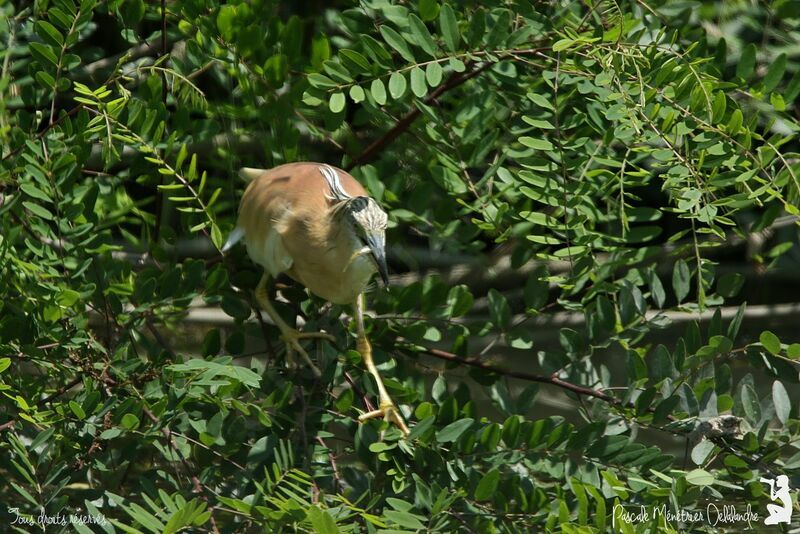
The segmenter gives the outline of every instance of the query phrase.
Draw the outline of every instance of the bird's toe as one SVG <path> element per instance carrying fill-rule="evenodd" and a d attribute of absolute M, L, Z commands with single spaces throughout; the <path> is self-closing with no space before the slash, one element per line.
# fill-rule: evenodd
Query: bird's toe
<path fill-rule="evenodd" d="M 311 360 L 308 354 L 300 344 L 298 339 L 301 339 L 300 333 L 296 331 L 292 331 L 281 336 L 286 345 L 287 363 L 290 368 L 298 368 L 298 363 L 296 354 L 299 354 L 304 363 L 310 367 L 314 375 L 318 378 L 322 375 L 319 369 Z"/>
<path fill-rule="evenodd" d="M 363 423 L 366 421 L 379 417 L 383 417 L 383 419 L 389 423 L 395 425 L 406 437 L 409 433 L 409 430 L 404 420 L 397 407 L 390 401 L 381 401 L 379 409 L 359 415 L 359 422 Z"/>
<path fill-rule="evenodd" d="M 326 340 L 331 342 L 335 342 L 335 337 L 332 335 L 325 332 L 301 332 L 297 331 L 297 339 L 319 339 Z"/>

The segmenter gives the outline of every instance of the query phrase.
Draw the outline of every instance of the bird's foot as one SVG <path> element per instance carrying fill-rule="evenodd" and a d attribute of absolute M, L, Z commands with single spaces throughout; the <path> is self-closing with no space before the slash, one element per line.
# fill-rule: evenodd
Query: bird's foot
<path fill-rule="evenodd" d="M 321 377 L 321 372 L 311 360 L 308 354 L 300 344 L 300 340 L 305 339 L 324 339 L 330 341 L 336 341 L 332 335 L 322 332 L 303 332 L 293 329 L 282 332 L 281 338 L 285 342 L 287 351 L 287 361 L 291 367 L 296 367 L 297 362 L 295 358 L 295 353 L 299 353 L 302 359 L 311 369 L 316 378 Z"/>
<path fill-rule="evenodd" d="M 363 423 L 365 421 L 379 417 L 383 417 L 385 421 L 395 425 L 403 433 L 404 437 L 409 435 L 409 430 L 402 417 L 399 411 L 392 401 L 387 399 L 381 401 L 379 409 L 359 415 L 359 422 Z"/>

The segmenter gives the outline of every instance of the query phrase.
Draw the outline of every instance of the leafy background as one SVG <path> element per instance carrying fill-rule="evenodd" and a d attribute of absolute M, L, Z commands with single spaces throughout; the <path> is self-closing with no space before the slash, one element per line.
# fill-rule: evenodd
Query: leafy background
<path fill-rule="evenodd" d="M 799 2 L 481 2 L 249 2 L 52 0 L 0 4 L 0 226 L 0 474 L 0 520 L 8 524 L 19 514 L 103 514 L 107 524 L 73 527 L 82 532 L 406 531 L 643 530 L 713 529 L 706 523 L 628 523 L 618 510 L 665 505 L 670 509 L 705 510 L 709 501 L 764 513 L 770 498 L 759 478 L 788 474 L 792 488 L 800 485 L 798 406 L 798 197 Z M 244 186 L 235 176 L 240 165 L 268 167 L 295 160 L 326 161 L 351 170 L 388 212 L 392 286 L 369 294 L 370 334 L 383 375 L 412 428 L 408 439 L 377 421 L 360 426 L 355 419 L 377 399 L 374 385 L 360 364 L 346 310 L 326 304 L 281 280 L 282 313 L 336 334 L 337 341 L 312 346 L 325 376 L 286 369 L 276 329 L 255 315 L 252 291 L 261 273 L 240 247 L 224 258 L 218 253 Z"/>

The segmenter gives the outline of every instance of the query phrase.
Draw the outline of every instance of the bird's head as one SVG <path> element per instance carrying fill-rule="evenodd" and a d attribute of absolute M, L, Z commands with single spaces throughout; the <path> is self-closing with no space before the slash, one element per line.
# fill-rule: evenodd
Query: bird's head
<path fill-rule="evenodd" d="M 360 247 L 356 255 L 369 255 L 372 259 L 384 285 L 388 285 L 388 271 L 385 253 L 385 232 L 387 225 L 387 215 L 375 200 L 366 196 L 359 196 L 348 199 L 342 207 L 345 214 L 347 222 L 350 226 Z"/>
<path fill-rule="evenodd" d="M 385 253 L 385 233 L 388 218 L 386 213 L 375 200 L 367 196 L 352 196 L 346 192 L 342 186 L 337 170 L 330 166 L 324 165 L 318 169 L 327 182 L 330 192 L 327 197 L 332 203 L 333 218 L 343 221 L 354 237 L 357 249 L 351 258 L 350 262 L 360 256 L 367 255 L 371 257 L 384 285 L 388 285 L 388 271 Z"/>

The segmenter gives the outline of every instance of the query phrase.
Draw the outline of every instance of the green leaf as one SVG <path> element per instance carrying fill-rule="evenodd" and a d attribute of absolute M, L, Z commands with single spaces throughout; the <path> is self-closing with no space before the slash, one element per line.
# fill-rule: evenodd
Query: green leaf
<path fill-rule="evenodd" d="M 427 417 L 420 421 L 412 427 L 409 434 L 406 439 L 412 441 L 421 437 L 426 431 L 432 427 L 435 421 L 435 416 L 432 415 Z"/>
<path fill-rule="evenodd" d="M 412 503 L 399 499 L 391 497 L 386 497 L 386 503 L 394 509 L 398 511 L 405 512 L 409 512 L 414 506 Z"/>
<path fill-rule="evenodd" d="M 662 283 L 658 275 L 654 269 L 649 278 L 649 284 L 651 291 L 651 296 L 655 304 L 658 308 L 662 308 L 666 299 L 666 294 Z"/>
<path fill-rule="evenodd" d="M 473 418 L 464 418 L 456 421 L 446 426 L 435 434 L 438 442 L 445 443 L 456 441 L 467 429 L 471 427 L 474 422 Z"/>
<path fill-rule="evenodd" d="M 460 34 L 457 21 L 453 10 L 449 4 L 445 3 L 441 7 L 439 15 L 439 21 L 440 33 L 444 40 L 446 46 L 450 52 L 454 52 L 458 51 L 460 44 Z"/>
<path fill-rule="evenodd" d="M 420 16 L 423 21 L 430 21 L 435 19 L 439 13 L 440 9 L 439 5 L 437 0 L 419 0 L 418 4 L 418 8 Z"/>
<path fill-rule="evenodd" d="M 760 420 L 762 414 L 758 395 L 750 384 L 746 384 L 740 389 L 741 402 L 745 415 L 751 424 L 757 424 Z"/>
<path fill-rule="evenodd" d="M 434 58 L 436 57 L 437 47 L 427 27 L 423 21 L 412 12 L 409 16 L 409 21 L 411 32 L 417 43 L 429 56 Z"/>
<path fill-rule="evenodd" d="M 788 346 L 787 351 L 787 357 L 793 359 L 800 359 L 800 343 L 793 343 Z"/>
<path fill-rule="evenodd" d="M 13 482 L 10 482 L 10 485 L 14 488 L 16 492 L 20 494 L 22 497 L 35 506 L 40 506 L 36 499 L 33 498 L 29 492 L 22 487 L 17 484 Z M 35 517 L 33 520 L 35 521 Z"/>
<path fill-rule="evenodd" d="M 56 84 L 54 77 L 49 73 L 45 71 L 37 71 L 34 76 L 37 81 L 43 86 L 48 89 L 54 89 Z"/>
<path fill-rule="evenodd" d="M 671 355 L 665 346 L 661 344 L 659 344 L 652 353 L 648 363 L 648 369 L 653 380 L 657 382 L 665 378 L 671 377 L 674 372 L 674 367 Z"/>
<path fill-rule="evenodd" d="M 739 329 L 741 325 L 746 307 L 746 303 L 742 303 L 737 310 L 737 312 L 729 325 L 727 333 L 727 337 L 732 340 L 734 340 L 738 334 Z"/>
<path fill-rule="evenodd" d="M 774 92 L 770 94 L 770 102 L 774 109 L 779 112 L 785 111 L 786 107 L 786 103 L 782 96 L 778 92 Z"/>
<path fill-rule="evenodd" d="M 777 417 L 781 423 L 785 425 L 790 417 L 791 409 L 791 401 L 785 388 L 781 382 L 775 379 L 772 386 L 772 397 Z"/>
<path fill-rule="evenodd" d="M 58 63 L 58 56 L 52 46 L 46 45 L 42 43 L 32 42 L 28 45 L 34 58 L 45 66 L 49 63 L 56 67 Z"/>
<path fill-rule="evenodd" d="M 455 72 L 460 73 L 466 71 L 466 66 L 463 61 L 462 61 L 456 57 L 450 57 L 448 61 L 449 67 Z"/>
<path fill-rule="evenodd" d="M 679 303 L 683 301 L 689 293 L 691 280 L 691 274 L 687 263 L 683 260 L 677 260 L 674 266 L 672 281 L 672 285 Z"/>
<path fill-rule="evenodd" d="M 222 310 L 228 315 L 240 321 L 247 319 L 251 313 L 250 307 L 241 299 L 231 293 L 226 293 L 222 296 L 221 305 Z"/>
<path fill-rule="evenodd" d="M 110 440 L 115 438 L 122 434 L 121 429 L 117 428 L 111 428 L 102 432 L 99 437 L 103 440 Z"/>
<path fill-rule="evenodd" d="M 565 38 L 557 41 L 552 45 L 552 51 L 557 52 L 565 50 L 571 47 L 575 43 L 574 39 Z"/>
<path fill-rule="evenodd" d="M 62 27 L 63 30 L 68 30 L 72 27 L 73 21 L 73 17 L 68 15 L 63 11 L 57 7 L 53 7 L 52 5 L 48 7 L 47 13 L 50 20 L 55 23 Z"/>
<path fill-rule="evenodd" d="M 561 328 L 559 331 L 559 342 L 562 348 L 570 355 L 578 354 L 582 351 L 584 344 L 583 337 L 575 330 L 568 328 Z"/>
<path fill-rule="evenodd" d="M 500 478 L 500 473 L 497 468 L 493 468 L 484 475 L 479 482 L 475 490 L 474 497 L 476 501 L 483 501 L 491 499 L 497 489 Z"/>
<path fill-rule="evenodd" d="M 764 79 L 764 89 L 767 93 L 773 91 L 781 81 L 785 72 L 787 63 L 787 57 L 786 53 L 781 53 L 770 65 Z"/>
<path fill-rule="evenodd" d="M 125 25 L 129 27 L 133 27 L 137 26 L 144 16 L 146 11 L 144 0 L 125 0 L 120 7 L 119 11 Z"/>
<path fill-rule="evenodd" d="M 523 116 L 522 120 L 528 124 L 537 128 L 544 129 L 553 129 L 556 127 L 552 123 L 546 120 L 542 119 L 538 119 L 528 116 Z"/>
<path fill-rule="evenodd" d="M 217 15 L 216 22 L 217 28 L 225 39 L 230 40 L 233 36 L 235 25 L 236 7 L 228 4 L 221 7 Z"/>
<path fill-rule="evenodd" d="M 172 364 L 165 368 L 171 371 L 181 373 L 186 373 L 193 374 L 202 373 L 201 378 L 206 379 L 212 379 L 218 376 L 224 376 L 236 380 L 249 387 L 258 387 L 262 377 L 250 369 L 237 365 L 227 365 L 218 363 L 214 361 L 208 361 L 197 358 L 193 358 L 181 364 Z"/>
<path fill-rule="evenodd" d="M 488 297 L 490 316 L 492 321 L 495 326 L 502 330 L 507 329 L 510 325 L 512 317 L 510 307 L 505 296 L 501 293 L 494 289 L 490 289 L 488 293 Z"/>
<path fill-rule="evenodd" d="M 339 55 L 343 65 L 347 66 L 350 71 L 354 71 L 363 74 L 367 74 L 371 73 L 371 68 L 368 60 L 360 53 L 356 51 L 348 49 L 340 49 Z"/>
<path fill-rule="evenodd" d="M 399 99 L 405 94 L 407 87 L 407 83 L 405 78 L 403 74 L 399 72 L 394 72 L 390 77 L 388 87 L 389 85 L 389 91 L 393 99 Z"/>
<path fill-rule="evenodd" d="M 733 112 L 727 126 L 727 130 L 729 134 L 734 135 L 738 134 L 742 126 L 743 122 L 743 115 L 740 109 L 733 110 Z"/>
<path fill-rule="evenodd" d="M 502 9 L 496 17 L 495 21 L 486 39 L 486 47 L 491 50 L 502 46 L 506 43 L 510 29 L 512 16 L 510 9 Z M 497 10 L 494 11 L 496 14 Z"/>
<path fill-rule="evenodd" d="M 326 60 L 323 64 L 324 70 L 336 81 L 342 83 L 350 83 L 353 81 L 353 77 L 349 71 L 342 63 L 331 60 Z"/>
<path fill-rule="evenodd" d="M 308 81 L 311 86 L 317 88 L 322 89 L 326 89 L 337 88 L 338 84 L 329 77 L 319 73 L 312 73 L 308 75 Z"/>
<path fill-rule="evenodd" d="M 371 84 L 370 88 L 370 92 L 372 96 L 376 103 L 380 105 L 384 105 L 387 100 L 387 96 L 385 88 L 383 82 L 379 79 L 374 79 Z"/>
<path fill-rule="evenodd" d="M 750 78 L 754 70 L 756 57 L 756 46 L 751 43 L 746 46 L 742 53 L 739 61 L 736 67 L 736 74 L 738 78 L 746 79 Z"/>
<path fill-rule="evenodd" d="M 330 97 L 329 104 L 329 108 L 331 112 L 335 113 L 339 113 L 344 110 L 345 106 L 346 100 L 344 93 L 340 92 L 334 92 Z"/>
<path fill-rule="evenodd" d="M 86 419 L 86 414 L 80 404 L 73 400 L 68 403 L 70 409 L 76 417 L 80 420 Z"/>
<path fill-rule="evenodd" d="M 6 370 L 10 366 L 11 362 L 10 358 L 6 357 L 2 358 L 0 358 L 0 373 L 1 373 Z"/>
<path fill-rule="evenodd" d="M 54 218 L 53 214 L 47 209 L 39 205 L 29 201 L 23 201 L 22 203 L 24 207 L 28 209 L 32 213 L 44 219 L 49 220 L 53 220 Z"/>
<path fill-rule="evenodd" d="M 527 93 L 527 98 L 534 102 L 537 106 L 550 110 L 555 110 L 552 104 L 544 95 L 537 93 Z"/>
<path fill-rule="evenodd" d="M 740 291 L 744 283 L 745 279 L 743 275 L 739 273 L 728 273 L 719 278 L 717 285 L 717 291 L 722 297 L 730 298 L 735 297 Z"/>
<path fill-rule="evenodd" d="M 410 76 L 410 83 L 412 91 L 418 98 L 424 97 L 427 92 L 427 86 L 425 80 L 425 74 L 423 70 L 416 65 L 411 71 Z"/>
<path fill-rule="evenodd" d="M 702 465 L 714 450 L 715 446 L 713 442 L 706 439 L 703 439 L 692 448 L 691 455 L 692 461 L 697 465 Z M 688 482 L 688 475 L 687 480 Z"/>
<path fill-rule="evenodd" d="M 437 62 L 433 62 L 428 64 L 425 72 L 426 76 L 426 80 L 429 86 L 433 88 L 437 86 L 441 83 L 443 72 L 441 65 Z"/>
<path fill-rule="evenodd" d="M 65 307 L 70 307 L 74 305 L 80 298 L 80 293 L 74 290 L 64 288 L 66 289 L 61 290 L 56 300 L 59 305 Z"/>
<path fill-rule="evenodd" d="M 697 486 L 709 486 L 713 484 L 715 480 L 715 478 L 712 474 L 705 470 L 701 469 L 695 469 L 686 474 L 686 481 L 691 484 Z"/>
<path fill-rule="evenodd" d="M 471 14 L 467 30 L 464 35 L 464 38 L 468 45 L 474 48 L 478 48 L 483 40 L 486 32 L 486 19 L 485 10 L 482 8 L 478 8 Z"/>
<path fill-rule="evenodd" d="M 52 199 L 45 193 L 30 182 L 27 182 L 20 184 L 20 189 L 30 197 L 48 202 Z"/>
<path fill-rule="evenodd" d="M 451 318 L 459 317 L 464 315 L 473 307 L 474 299 L 466 285 L 462 284 L 452 287 L 448 293 L 447 300 L 447 304 L 448 316 Z"/>
<path fill-rule="evenodd" d="M 790 81 L 787 85 L 783 95 L 786 101 L 793 102 L 797 97 L 800 92 L 800 71 L 796 71 Z"/>
<path fill-rule="evenodd" d="M 313 527 L 315 532 L 319 534 L 338 534 L 340 531 L 335 521 L 328 511 L 322 509 L 317 506 L 310 506 L 307 512 L 307 516 Z"/>
<path fill-rule="evenodd" d="M 775 334 L 770 331 L 763 331 L 759 337 L 760 343 L 765 347 L 767 351 L 774 355 L 779 355 L 781 351 L 781 343 L 779 339 Z"/>
<path fill-rule="evenodd" d="M 381 35 L 386 43 L 399 53 L 402 58 L 411 63 L 415 63 L 416 60 L 407 43 L 403 37 L 388 25 L 384 24 L 379 29 Z"/>
<path fill-rule="evenodd" d="M 426 529 L 425 525 L 422 522 L 420 517 L 407 512 L 396 511 L 394 510 L 384 511 L 384 516 L 391 521 L 402 527 L 415 530 L 422 529 Z"/>
<path fill-rule="evenodd" d="M 131 413 L 126 413 L 121 420 L 121 426 L 127 429 L 137 429 L 140 423 L 139 418 L 135 415 Z"/>
<path fill-rule="evenodd" d="M 519 137 L 519 141 L 524 145 L 530 148 L 547 151 L 553 150 L 553 145 L 548 140 L 544 139 L 537 139 L 527 136 Z"/>
<path fill-rule="evenodd" d="M 354 103 L 359 103 L 365 100 L 366 96 L 365 92 L 361 86 L 357 85 L 350 86 L 349 95 L 351 99 L 352 99 Z"/>
<path fill-rule="evenodd" d="M 717 91 L 714 98 L 712 108 L 712 120 L 714 124 L 718 124 L 722 119 L 725 113 L 727 105 L 727 100 L 724 91 Z"/>
<path fill-rule="evenodd" d="M 38 20 L 34 26 L 36 33 L 51 44 L 57 47 L 60 47 L 64 45 L 64 38 L 60 31 L 47 21 L 43 20 Z"/>

